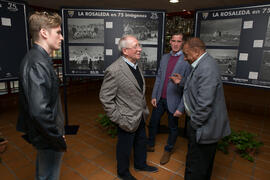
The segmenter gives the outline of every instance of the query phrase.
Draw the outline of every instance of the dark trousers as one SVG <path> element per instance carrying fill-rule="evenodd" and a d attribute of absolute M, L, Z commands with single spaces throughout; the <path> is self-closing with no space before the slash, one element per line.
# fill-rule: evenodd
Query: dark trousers
<path fill-rule="evenodd" d="M 146 140 L 145 123 L 143 119 L 142 119 L 138 128 L 135 132 L 132 133 L 124 131 L 124 130 L 118 127 L 118 132 L 117 153 L 116 151 L 117 159 L 117 173 L 122 176 L 125 176 L 129 174 L 129 161 L 132 148 L 133 146 L 134 148 L 134 167 L 137 168 L 144 168 L 146 165 Z"/>
<path fill-rule="evenodd" d="M 190 119 L 191 118 L 187 117 L 187 126 L 188 146 L 188 150 L 186 158 L 186 159 L 185 180 L 210 180 L 216 151 L 217 143 L 207 144 L 198 144 L 196 141 L 196 130 L 191 127 L 190 123 Z"/>
<path fill-rule="evenodd" d="M 156 108 L 153 108 L 153 109 L 149 125 L 149 130 L 148 145 L 152 147 L 155 145 L 155 137 L 159 128 L 160 120 L 162 116 L 165 112 L 166 111 L 168 115 L 168 119 L 169 135 L 167 141 L 167 145 L 165 146 L 165 150 L 169 152 L 171 152 L 175 144 L 178 134 L 178 117 L 174 117 L 172 113 L 169 112 L 167 104 L 167 100 L 163 98 L 161 98 L 158 103 Z"/>

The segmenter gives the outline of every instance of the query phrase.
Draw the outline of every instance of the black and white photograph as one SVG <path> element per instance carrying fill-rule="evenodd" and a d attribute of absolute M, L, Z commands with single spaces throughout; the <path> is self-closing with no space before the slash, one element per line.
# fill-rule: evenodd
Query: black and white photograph
<path fill-rule="evenodd" d="M 69 49 L 69 69 L 72 71 L 77 72 L 75 73 L 82 71 L 82 72 L 89 71 L 90 74 L 99 74 L 104 73 L 104 67 L 103 69 L 104 59 L 104 47 L 102 46 L 70 46 Z"/>
<path fill-rule="evenodd" d="M 206 51 L 217 61 L 221 75 L 224 76 L 235 76 L 236 74 L 238 51 L 239 50 L 231 49 L 207 49 Z"/>
<path fill-rule="evenodd" d="M 267 30 L 265 38 L 265 42 L 264 46 L 266 47 L 270 47 L 270 18 L 269 16 L 268 21 Z"/>
<path fill-rule="evenodd" d="M 263 53 L 263 60 L 261 65 L 260 76 L 259 74 L 260 79 L 266 81 L 270 81 L 270 50 L 265 50 Z"/>
<path fill-rule="evenodd" d="M 91 19 L 73 18 L 68 18 L 68 37 L 69 43 L 104 43 L 104 19 Z"/>
<path fill-rule="evenodd" d="M 157 45 L 158 39 L 158 25 L 159 21 L 158 20 L 148 19 L 139 20 L 135 19 L 125 19 L 123 23 L 123 27 L 124 35 L 130 34 L 128 35 L 133 35 L 139 40 L 141 44 L 150 44 Z"/>
<path fill-rule="evenodd" d="M 233 19 L 227 19 L 211 20 L 201 21 L 200 32 L 200 38 L 204 41 L 207 46 L 239 46 L 241 29 L 242 25 L 242 19 L 240 18 L 235 18 Z"/>
<path fill-rule="evenodd" d="M 139 62 L 139 64 L 141 67 L 144 73 L 145 74 L 149 74 L 154 75 L 156 73 L 157 65 L 157 48 L 155 47 L 143 47 L 142 50 L 141 54 L 141 58 Z"/>
<path fill-rule="evenodd" d="M 120 54 L 115 46 L 119 38 L 127 34 L 135 36 L 143 47 L 141 64 L 143 68 L 143 72 L 145 76 L 155 76 L 158 62 L 163 51 L 164 43 L 163 41 L 164 37 L 165 11 L 143 11 L 115 9 L 92 9 L 78 8 L 74 9 L 70 8 L 62 8 L 64 43 L 63 49 L 64 69 L 65 74 L 69 76 L 87 76 L 91 77 L 98 76 L 104 76 L 104 70 L 117 59 Z"/>

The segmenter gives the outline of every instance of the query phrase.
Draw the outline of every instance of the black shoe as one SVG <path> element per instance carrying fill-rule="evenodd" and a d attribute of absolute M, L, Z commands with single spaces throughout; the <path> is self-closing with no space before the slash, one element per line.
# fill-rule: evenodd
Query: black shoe
<path fill-rule="evenodd" d="M 118 173 L 118 178 L 121 180 L 137 180 L 135 177 L 130 174 L 122 176 L 121 177 Z"/>
<path fill-rule="evenodd" d="M 153 166 L 146 165 L 145 167 L 141 168 L 135 168 L 134 166 L 135 171 L 141 171 L 154 172 L 158 172 L 158 168 L 157 168 Z"/>

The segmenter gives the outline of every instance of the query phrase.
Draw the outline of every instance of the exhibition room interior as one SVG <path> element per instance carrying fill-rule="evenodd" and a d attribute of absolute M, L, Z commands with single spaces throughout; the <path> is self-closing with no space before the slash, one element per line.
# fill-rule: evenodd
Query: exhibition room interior
<path fill-rule="evenodd" d="M 206 43 L 206 50 L 218 63 L 222 77 L 226 103 L 231 128 L 235 133 L 244 132 L 240 137 L 245 146 L 249 143 L 244 140 L 253 135 L 257 143 L 263 143 L 257 150 L 247 150 L 251 158 L 238 151 L 235 145 L 229 143 L 228 154 L 218 149 L 216 154 L 212 176 L 211 180 L 270 180 L 270 174 L 270 15 L 270 3 L 266 0 L 180 0 L 176 3 L 171 3 L 167 0 L 56 0 L 28 0 L 24 1 L 0 0 L 0 4 L 8 2 L 18 3 L 27 9 L 23 14 L 25 20 L 30 13 L 36 10 L 57 12 L 64 17 L 63 28 L 64 40 L 60 51 L 55 51 L 51 54 L 55 70 L 61 82 L 60 90 L 63 108 L 68 126 L 80 126 L 76 134 L 66 135 L 68 149 L 64 156 L 60 176 L 60 180 L 118 180 L 116 166 L 116 148 L 117 136 L 113 138 L 110 129 L 102 126 L 100 120 L 105 113 L 99 98 L 99 93 L 105 70 L 119 54 L 115 49 L 121 33 L 133 32 L 140 41 L 143 49 L 141 63 L 145 79 L 147 105 L 151 114 L 153 108 L 150 101 L 159 61 L 163 53 L 168 53 L 170 49 L 169 41 L 173 32 L 181 31 L 188 37 L 198 36 Z M 16 124 L 19 111 L 18 96 L 19 88 L 16 73 L 6 71 L 5 63 L 10 65 L 12 70 L 19 65 L 21 58 L 16 58 L 21 53 L 18 47 L 0 51 L 5 56 L 0 61 L 0 138 L 5 139 L 7 143 L 4 149 L 0 143 L 0 180 L 33 180 L 35 176 L 35 164 L 36 150 L 22 138 L 22 134 L 16 130 Z M 174 151 L 169 162 L 161 166 L 160 161 L 168 135 L 168 121 L 166 113 L 161 119 L 159 132 L 156 138 L 155 152 L 147 152 L 147 164 L 158 167 L 159 171 L 155 173 L 141 172 L 135 171 L 133 167 L 133 159 L 131 155 L 130 171 L 138 180 L 184 180 L 184 175 L 188 141 L 184 135 L 185 123 L 185 114 L 179 120 L 179 134 Z M 31 46 L 28 31 L 23 29 L 25 37 L 13 35 L 14 43 L 19 45 L 21 41 L 14 37 L 21 38 L 25 49 Z M 82 29 L 88 25 L 96 30 L 90 31 L 88 35 L 72 32 L 73 25 Z M 115 11 L 120 16 L 124 15 L 121 21 L 109 19 L 107 15 L 112 17 Z M 7 40 L 12 38 L 2 36 L 4 24 L 0 29 L 1 38 Z M 155 17 L 143 20 L 133 17 Z M 9 47 L 9 42 L 5 43 L 6 47 L 1 44 L 1 48 Z M 146 126 L 149 125 L 150 116 L 146 121 Z M 0 17 L 8 17 L 3 15 L 0 10 Z M 13 18 L 10 23 L 17 22 Z M 15 58 L 14 62 L 7 58 Z"/>

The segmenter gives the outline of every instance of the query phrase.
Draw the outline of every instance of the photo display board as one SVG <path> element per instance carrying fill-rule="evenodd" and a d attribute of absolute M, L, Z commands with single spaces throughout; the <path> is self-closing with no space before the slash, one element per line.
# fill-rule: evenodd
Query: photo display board
<path fill-rule="evenodd" d="M 123 35 L 129 34 L 134 35 L 142 46 L 141 58 L 139 62 L 145 76 L 155 76 L 159 62 L 158 61 L 161 57 L 163 50 L 164 29 L 165 17 L 165 11 L 146 11 L 124 10 L 87 9 L 83 8 L 79 9 L 63 8 L 62 11 L 63 22 L 64 44 L 63 52 L 64 54 L 64 71 L 66 76 L 104 76 L 105 69 L 113 62 L 119 58 L 121 54 L 118 49 L 118 42 Z"/>
<path fill-rule="evenodd" d="M 200 38 L 206 43 L 206 50 L 218 63 L 223 82 L 227 83 L 267 88 L 270 88 L 270 4 L 268 5 L 249 6 L 241 7 L 229 8 L 200 10 L 196 11 L 195 36 Z"/>
<path fill-rule="evenodd" d="M 29 47 L 26 18 L 26 5 L 23 3 L 12 1 L 0 0 L 0 53 L 1 57 L 0 64 L 0 81 L 14 80 L 18 79 L 18 75 L 20 63 L 24 56 L 28 52 Z"/>

